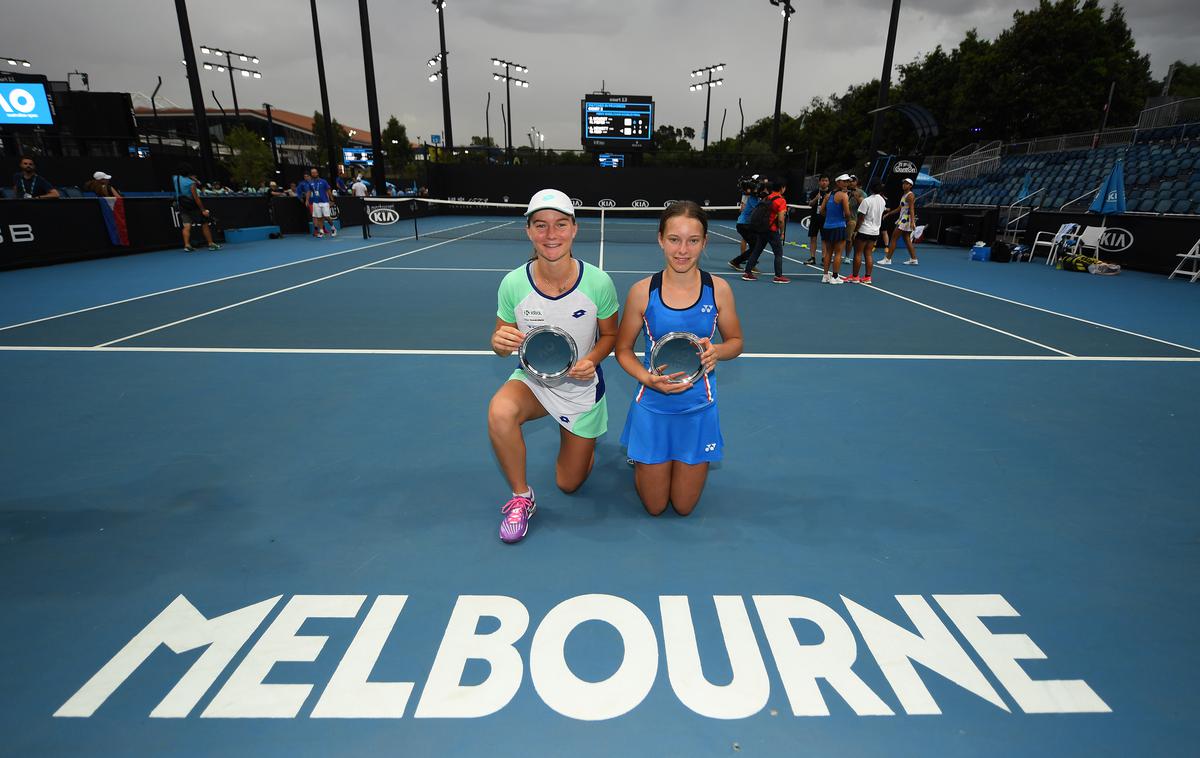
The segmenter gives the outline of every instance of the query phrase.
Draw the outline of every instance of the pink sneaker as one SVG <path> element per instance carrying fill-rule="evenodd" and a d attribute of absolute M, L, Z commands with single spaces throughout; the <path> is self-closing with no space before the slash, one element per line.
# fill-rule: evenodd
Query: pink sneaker
<path fill-rule="evenodd" d="M 844 278 L 847 283 L 856 283 L 860 281 L 859 277 L 851 275 Z"/>
<path fill-rule="evenodd" d="M 865 284 L 872 284 L 872 278 L 869 276 L 865 276 L 860 279 L 859 282 Z"/>
<path fill-rule="evenodd" d="M 772 279 L 772 283 L 779 283 L 783 284 L 790 283 L 790 279 L 784 276 L 777 276 Z"/>
<path fill-rule="evenodd" d="M 507 543 L 515 543 L 521 541 L 527 534 L 529 521 L 536 510 L 535 498 L 531 489 L 529 497 L 515 495 L 502 507 L 501 511 L 505 516 L 501 523 L 499 530 L 500 539 Z"/>

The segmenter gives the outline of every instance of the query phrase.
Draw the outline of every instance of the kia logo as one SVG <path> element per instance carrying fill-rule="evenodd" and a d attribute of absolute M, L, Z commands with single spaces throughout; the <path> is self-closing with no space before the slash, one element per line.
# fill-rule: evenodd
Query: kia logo
<path fill-rule="evenodd" d="M 571 200 L 573 207 L 582 207 L 584 203 L 580 199 L 572 197 Z"/>
<path fill-rule="evenodd" d="M 679 202 L 678 200 L 670 199 L 664 201 L 663 206 L 664 208 L 668 208 L 675 204 Z"/>
<path fill-rule="evenodd" d="M 605 198 L 598 201 L 598 207 L 605 208 L 611 208 L 616 207 L 616 203 L 614 199 Z"/>
<path fill-rule="evenodd" d="M 391 208 L 379 207 L 368 210 L 368 217 L 371 222 L 378 225 L 390 225 L 395 223 L 400 220 L 400 216 L 398 212 Z"/>
<path fill-rule="evenodd" d="M 1108 194 L 1106 198 L 1107 202 L 1116 202 L 1118 194 L 1116 190 L 1111 190 Z"/>
<path fill-rule="evenodd" d="M 1115 227 L 1106 229 L 1100 240 L 1099 247 L 1110 252 L 1122 252 L 1132 247 L 1134 243 L 1134 235 L 1130 232 L 1122 228 Z"/>
<path fill-rule="evenodd" d="M 650 204 L 648 200 L 642 199 L 636 199 L 632 201 L 632 207 L 637 208 L 649 208 Z"/>

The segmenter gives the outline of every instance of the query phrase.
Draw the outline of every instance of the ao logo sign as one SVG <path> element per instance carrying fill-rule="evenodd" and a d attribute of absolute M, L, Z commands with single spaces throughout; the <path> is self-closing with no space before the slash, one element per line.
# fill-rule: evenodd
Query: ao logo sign
<path fill-rule="evenodd" d="M 1115 227 L 1106 229 L 1100 240 L 1099 247 L 1110 252 L 1120 252 L 1130 249 L 1134 243 L 1134 237 L 1132 233 L 1122 228 Z"/>
<path fill-rule="evenodd" d="M 391 208 L 376 207 L 371 209 L 368 213 L 369 218 L 372 223 L 382 225 L 388 225 L 396 223 L 400 218 L 398 212 Z"/>
<path fill-rule="evenodd" d="M 53 123 L 48 102 L 41 85 L 19 85 L 0 83 L 0 123 L 43 124 Z"/>
<path fill-rule="evenodd" d="M 615 200 L 609 198 L 605 198 L 598 201 L 598 206 L 602 208 L 613 208 L 617 206 Z"/>
<path fill-rule="evenodd" d="M 648 200 L 642 199 L 634 199 L 631 205 L 635 208 L 649 208 L 650 204 Z"/>

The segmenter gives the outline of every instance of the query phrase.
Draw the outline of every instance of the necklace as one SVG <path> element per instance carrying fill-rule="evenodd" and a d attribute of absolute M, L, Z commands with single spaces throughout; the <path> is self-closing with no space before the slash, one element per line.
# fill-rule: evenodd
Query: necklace
<path fill-rule="evenodd" d="M 553 291 L 553 295 L 560 295 L 569 289 L 572 285 L 577 277 L 578 269 L 574 267 L 571 275 L 563 282 L 554 282 L 547 278 L 544 273 L 539 270 L 539 276 L 546 285 L 546 291 Z"/>

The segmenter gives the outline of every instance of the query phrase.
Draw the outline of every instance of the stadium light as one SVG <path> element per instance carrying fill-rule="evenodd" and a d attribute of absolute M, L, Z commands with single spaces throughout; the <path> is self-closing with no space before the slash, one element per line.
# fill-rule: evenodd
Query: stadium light
<path fill-rule="evenodd" d="M 711 91 L 714 87 L 723 85 L 723 79 L 714 80 L 712 76 L 714 72 L 723 71 L 725 64 L 720 63 L 709 66 L 702 67 L 691 72 L 692 77 L 708 76 L 705 81 L 691 85 L 688 90 L 693 91 L 705 90 L 707 92 L 704 124 L 703 129 L 703 147 L 702 151 L 706 151 L 708 140 L 711 97 Z"/>
<path fill-rule="evenodd" d="M 440 46 L 439 51 L 429 62 L 429 66 L 438 68 L 435 77 L 430 77 L 429 82 L 441 81 L 442 97 L 445 145 L 447 149 L 453 150 L 453 144 L 452 123 L 448 77 L 448 54 L 445 30 L 445 0 L 430 0 L 437 14 Z"/>
<path fill-rule="evenodd" d="M 776 98 L 772 136 L 772 151 L 778 151 L 785 58 L 786 54 L 786 47 L 790 16 L 796 12 L 790 0 L 769 0 L 772 6 L 780 7 L 783 20 L 783 25 Z"/>
<path fill-rule="evenodd" d="M 530 70 L 521 64 L 493 57 L 492 64 L 497 67 L 504 66 L 504 74 L 492 73 L 495 81 L 504 80 L 506 87 L 507 109 L 508 115 L 507 119 L 506 132 L 507 156 L 510 165 L 513 161 L 512 126 L 513 117 L 511 103 L 511 85 L 525 88 L 529 87 L 530 82 L 510 76 L 513 69 L 519 72 L 526 73 Z"/>
<path fill-rule="evenodd" d="M 235 86 L 234 71 L 239 72 L 243 78 L 262 79 L 262 73 L 257 71 L 238 67 L 232 64 L 232 57 L 236 55 L 241 62 L 251 61 L 255 64 L 259 63 L 259 58 L 252 55 L 209 46 L 200 45 L 201 53 L 225 58 L 225 65 L 217 64 L 215 68 L 220 73 L 228 72 L 235 113 L 235 119 L 240 122 L 240 108 Z M 213 64 L 206 62 L 203 65 L 204 70 L 213 70 Z"/>

